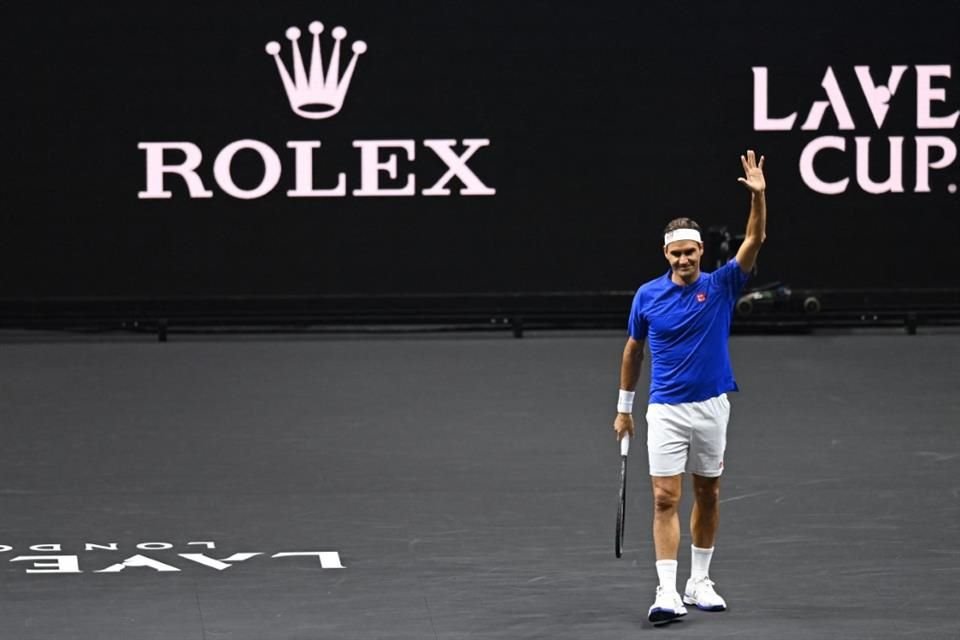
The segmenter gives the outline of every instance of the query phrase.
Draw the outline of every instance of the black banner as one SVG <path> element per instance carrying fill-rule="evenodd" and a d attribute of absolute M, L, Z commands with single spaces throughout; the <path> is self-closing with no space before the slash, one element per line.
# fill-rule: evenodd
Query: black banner
<path fill-rule="evenodd" d="M 31 4 L 5 10 L 6 42 L 0 298 L 290 296 L 630 290 L 664 270 L 661 230 L 669 219 L 682 215 L 741 234 L 749 207 L 738 158 L 749 146 L 766 156 L 769 226 L 758 278 L 805 288 L 959 287 L 953 247 L 960 235 L 957 116 L 960 111 L 960 6 L 956 1 L 893 5 L 706 3 L 421 1 L 414 2 L 140 3 L 112 6 Z"/>

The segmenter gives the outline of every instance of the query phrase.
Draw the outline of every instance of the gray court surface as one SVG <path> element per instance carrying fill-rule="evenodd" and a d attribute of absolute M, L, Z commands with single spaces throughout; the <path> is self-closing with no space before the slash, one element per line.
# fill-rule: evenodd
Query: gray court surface
<path fill-rule="evenodd" d="M 651 509 L 642 438 L 631 456 L 625 556 L 616 560 L 613 545 L 619 453 L 612 430 L 623 336 L 615 333 L 492 335 L 178 338 L 169 343 L 6 336 L 0 344 L 0 632 L 2 640 L 427 639 L 520 638 L 618 639 L 647 637 L 803 639 L 960 639 L 960 333 L 923 331 L 802 336 L 735 336 L 730 344 L 741 393 L 734 395 L 718 543 L 711 574 L 731 607 L 724 613 L 691 612 L 683 621 L 654 630 L 644 619 L 656 585 L 650 529 Z M 684 501 L 679 583 L 689 572 L 688 506 Z"/>

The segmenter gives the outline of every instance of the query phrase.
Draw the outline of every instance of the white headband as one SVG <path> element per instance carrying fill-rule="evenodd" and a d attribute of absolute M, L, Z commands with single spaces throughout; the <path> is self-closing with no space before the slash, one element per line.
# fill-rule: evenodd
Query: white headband
<path fill-rule="evenodd" d="M 702 244 L 701 236 L 698 230 L 687 228 L 682 228 L 666 233 L 664 236 L 664 246 L 668 245 L 673 242 L 684 240 L 692 240 Z"/>

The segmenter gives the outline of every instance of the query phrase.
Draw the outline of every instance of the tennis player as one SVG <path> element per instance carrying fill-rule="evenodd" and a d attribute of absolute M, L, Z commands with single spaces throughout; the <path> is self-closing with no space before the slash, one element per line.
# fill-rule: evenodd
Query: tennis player
<path fill-rule="evenodd" d="M 709 573 L 719 518 L 719 489 L 730 408 L 726 393 L 738 390 L 731 368 L 728 343 L 733 307 L 753 267 L 765 235 L 766 218 L 764 157 L 757 161 L 753 150 L 740 157 L 745 176 L 737 179 L 750 191 L 751 203 L 745 238 L 734 259 L 710 274 L 699 269 L 704 248 L 698 224 L 689 218 L 676 218 L 665 227 L 663 251 L 671 269 L 663 276 L 641 285 L 634 298 L 628 324 L 629 335 L 622 357 L 618 411 L 614 424 L 618 439 L 634 433 L 633 402 L 646 340 L 651 354 L 651 383 L 646 415 L 648 456 L 654 502 L 653 534 L 659 583 L 648 617 L 655 626 L 687 614 L 685 603 L 707 611 L 725 611 L 727 602 L 716 592 Z M 690 525 L 692 544 L 691 576 L 681 597 L 676 585 L 680 533 L 679 506 L 684 472 L 691 473 L 694 496 Z"/>

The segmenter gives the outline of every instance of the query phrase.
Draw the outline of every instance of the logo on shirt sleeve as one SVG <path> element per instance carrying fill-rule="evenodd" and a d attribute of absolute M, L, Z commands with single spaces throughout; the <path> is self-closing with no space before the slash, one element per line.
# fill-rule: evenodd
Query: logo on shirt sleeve
<path fill-rule="evenodd" d="M 696 295 L 696 299 L 698 303 L 702 303 L 706 301 L 707 297 L 706 293 L 704 292 L 698 292 Z"/>

